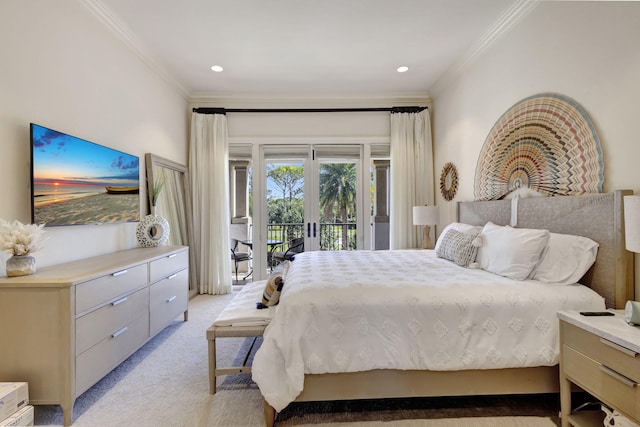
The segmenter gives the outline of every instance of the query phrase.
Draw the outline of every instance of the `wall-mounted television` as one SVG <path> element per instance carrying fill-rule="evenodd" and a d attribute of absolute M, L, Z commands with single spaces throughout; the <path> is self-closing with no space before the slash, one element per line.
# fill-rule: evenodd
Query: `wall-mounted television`
<path fill-rule="evenodd" d="M 30 127 L 31 145 L 31 166 L 32 222 L 49 226 L 133 222 L 140 220 L 139 171 L 139 157 L 110 148 L 32 123 Z"/>

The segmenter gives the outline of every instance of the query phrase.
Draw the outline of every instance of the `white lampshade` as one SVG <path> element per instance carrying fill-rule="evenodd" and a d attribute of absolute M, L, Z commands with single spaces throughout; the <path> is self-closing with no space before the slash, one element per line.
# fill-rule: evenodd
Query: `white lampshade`
<path fill-rule="evenodd" d="M 413 206 L 413 225 L 433 225 L 439 223 L 439 208 L 435 206 Z"/>
<path fill-rule="evenodd" d="M 625 196 L 624 199 L 625 236 L 626 244 L 626 249 L 633 252 L 640 253 L 640 196 L 636 195 L 631 196 Z"/>

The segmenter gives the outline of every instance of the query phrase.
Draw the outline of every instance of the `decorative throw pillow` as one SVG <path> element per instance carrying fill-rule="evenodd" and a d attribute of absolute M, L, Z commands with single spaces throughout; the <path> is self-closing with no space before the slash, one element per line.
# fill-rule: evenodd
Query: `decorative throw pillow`
<path fill-rule="evenodd" d="M 436 251 L 436 256 L 452 261 L 461 266 L 468 267 L 470 263 L 475 261 L 478 249 L 476 238 L 478 234 L 469 234 L 458 231 L 454 229 L 450 229 L 440 239 L 441 243 Z"/>
<path fill-rule="evenodd" d="M 483 227 L 481 226 L 475 226 L 458 222 L 454 222 L 446 226 L 442 231 L 439 238 L 437 239 L 434 250 L 437 252 L 440 248 L 444 237 L 448 231 L 452 229 L 462 233 L 468 234 L 472 234 L 476 235 L 482 231 Z"/>
<path fill-rule="evenodd" d="M 599 245 L 594 241 L 586 237 L 555 233 L 551 233 L 548 245 L 542 257 L 542 259 L 534 271 L 531 277 L 535 280 L 553 284 L 564 285 L 574 284 L 579 281 L 594 263 L 597 255 Z"/>
<path fill-rule="evenodd" d="M 262 298 L 262 304 L 266 306 L 273 306 L 278 304 L 281 292 L 285 282 L 285 277 L 289 267 L 290 263 L 288 260 L 279 265 L 276 269 L 274 269 L 266 283 Z"/>
<path fill-rule="evenodd" d="M 540 261 L 542 254 L 548 243 L 550 234 L 548 230 L 535 229 L 515 228 L 508 226 L 499 226 L 489 222 L 484 227 L 479 236 L 482 240 L 476 259 L 481 269 L 516 280 L 526 280 Z"/>

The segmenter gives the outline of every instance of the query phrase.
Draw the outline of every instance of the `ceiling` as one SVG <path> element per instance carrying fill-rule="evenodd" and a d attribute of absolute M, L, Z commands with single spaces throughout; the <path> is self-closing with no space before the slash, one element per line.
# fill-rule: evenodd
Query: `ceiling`
<path fill-rule="evenodd" d="M 195 0 L 84 0 L 88 6 L 150 64 L 179 87 L 188 96 L 211 94 L 217 96 L 306 96 L 310 97 L 405 96 L 428 96 L 437 81 L 475 54 L 505 27 L 504 23 L 525 0 Z M 211 65 L 221 65 L 225 71 L 218 73 L 211 71 Z M 410 67 L 404 74 L 395 70 L 400 66 Z"/>

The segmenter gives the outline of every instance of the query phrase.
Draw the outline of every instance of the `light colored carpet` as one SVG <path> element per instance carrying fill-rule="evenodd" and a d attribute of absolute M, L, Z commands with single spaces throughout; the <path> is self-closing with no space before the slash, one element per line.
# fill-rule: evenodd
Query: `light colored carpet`
<path fill-rule="evenodd" d="M 170 426 L 264 426 L 262 399 L 256 385 L 251 382 L 248 374 L 218 377 L 218 392 L 213 396 L 209 394 L 206 330 L 234 294 L 218 296 L 200 295 L 190 301 L 189 321 L 185 323 L 179 318 L 107 376 L 77 399 L 74 410 L 74 426 L 138 426 L 143 427 Z M 474 427 L 554 427 L 559 425 L 557 417 L 557 396 L 537 397 L 508 397 L 413 399 L 365 402 L 292 404 L 278 417 L 277 426 L 345 426 L 354 427 L 378 425 L 407 427 L 416 426 L 439 427 L 467 426 Z M 251 345 L 248 338 L 226 338 L 218 341 L 218 363 L 227 365 L 242 355 L 241 350 Z M 62 425 L 62 412 L 58 406 L 37 406 L 35 412 L 35 425 Z"/>

